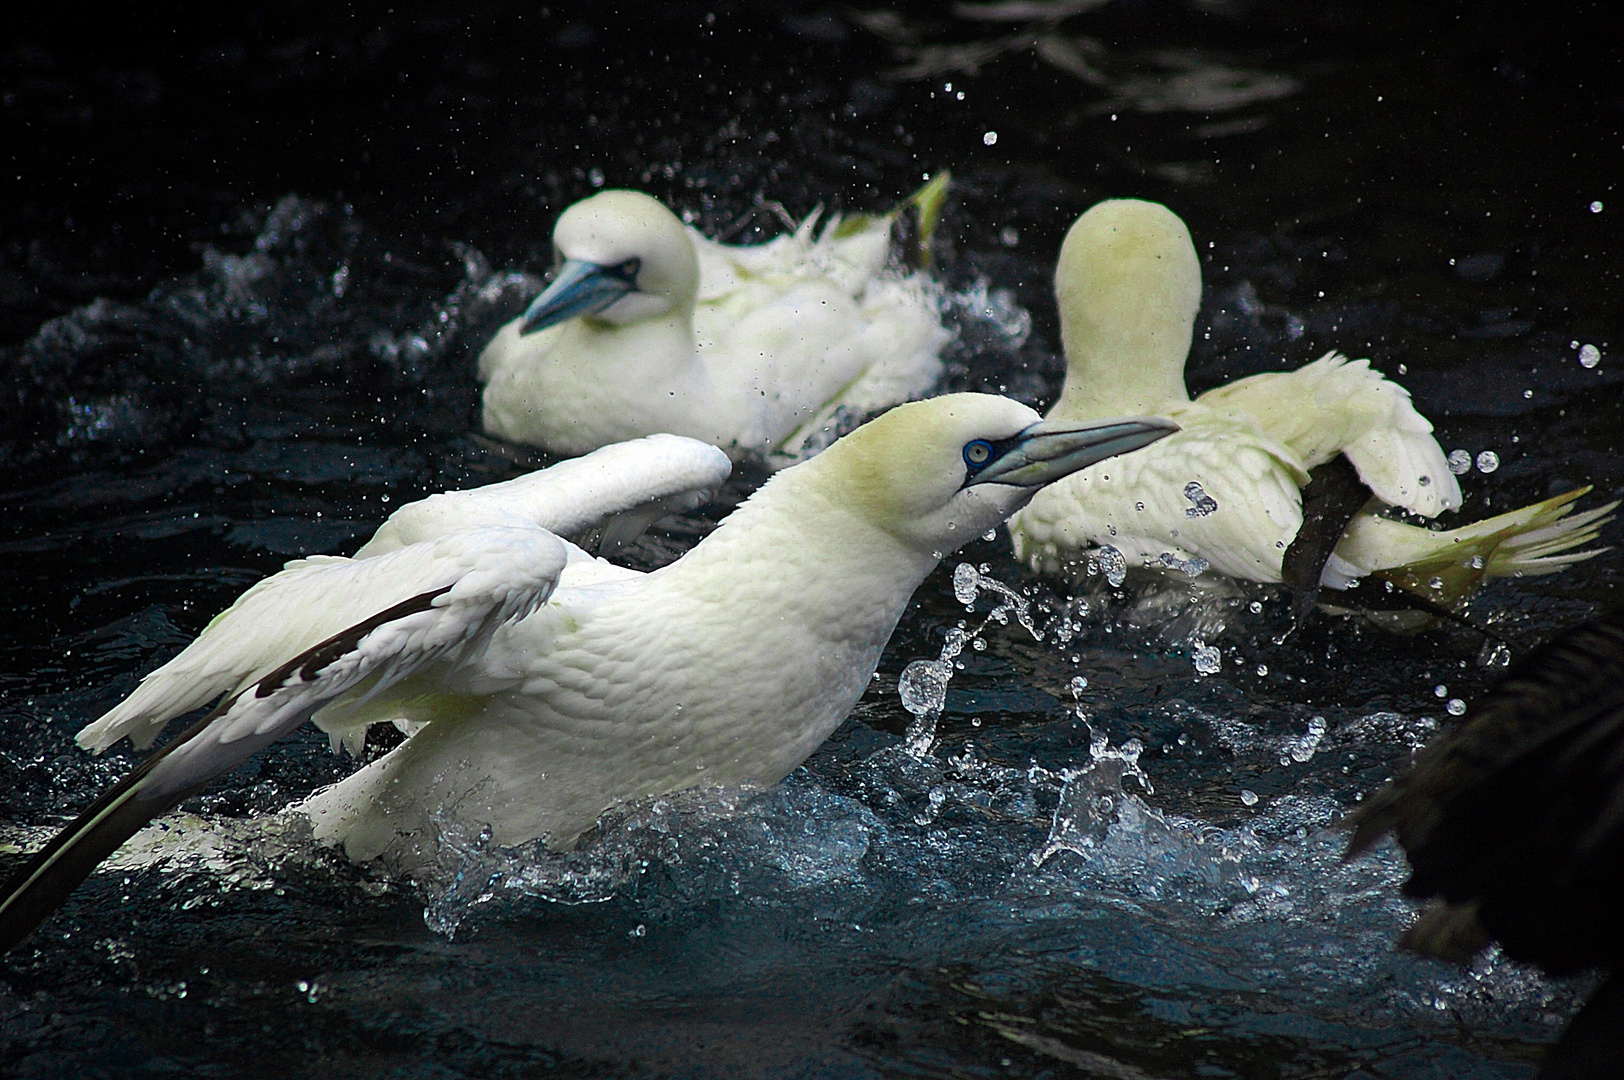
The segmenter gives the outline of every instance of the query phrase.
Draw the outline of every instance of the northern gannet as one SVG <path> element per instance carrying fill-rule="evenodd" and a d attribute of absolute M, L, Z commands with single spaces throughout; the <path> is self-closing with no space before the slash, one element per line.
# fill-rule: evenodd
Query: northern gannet
<path fill-rule="evenodd" d="M 1085 572 L 1087 549 L 1109 544 L 1133 567 L 1211 570 L 1238 579 L 1280 583 L 1287 554 L 1304 523 L 1304 490 L 1312 472 L 1343 456 L 1363 484 L 1332 529 L 1306 581 L 1290 583 L 1312 594 L 1321 584 L 1344 589 L 1371 573 L 1447 609 L 1489 577 L 1549 573 L 1596 554 L 1569 550 L 1591 540 L 1616 503 L 1564 518 L 1577 491 L 1448 531 L 1433 531 L 1377 515 L 1387 505 L 1429 517 L 1461 505 L 1461 493 L 1428 421 L 1414 409 L 1407 391 L 1361 361 L 1331 353 L 1297 370 L 1249 376 L 1189 399 L 1183 375 L 1201 295 L 1201 267 L 1188 231 L 1179 217 L 1158 203 L 1114 199 L 1094 206 L 1076 221 L 1064 240 L 1054 279 L 1067 369 L 1063 393 L 1047 415 L 1052 420 L 1077 421 L 1112 415 L 1162 415 L 1177 421 L 1182 431 L 1137 455 L 1083 470 L 1041 492 L 1009 522 L 1016 557 L 1042 572 L 1073 577 Z"/>
<path fill-rule="evenodd" d="M 479 357 L 485 432 L 568 456 L 657 431 L 683 434 L 721 447 L 734 457 L 753 456 L 781 465 L 829 441 L 838 423 L 926 394 L 942 376 L 938 352 L 951 336 L 940 324 L 940 290 L 922 270 L 906 276 L 886 271 L 893 215 L 834 218 L 815 236 L 816 212 L 792 232 L 759 246 L 724 246 L 686 226 L 660 202 L 638 191 L 608 190 L 568 207 L 557 221 L 552 239 L 560 262 L 554 280 L 521 317 L 504 326 Z M 920 231 L 927 239 L 948 178 L 944 172 L 908 201 L 919 207 Z"/>
<path fill-rule="evenodd" d="M 690 502 L 728 474 L 722 452 L 689 439 L 665 435 L 620 445 L 503 484 L 433 497 L 398 510 L 354 557 L 304 558 L 256 585 L 116 708 L 78 733 L 81 745 L 98 751 L 125 737 L 147 746 L 170 719 L 218 699 L 215 709 L 144 762 L 47 845 L 0 893 L 0 947 L 21 941 L 108 854 L 146 823 L 306 720 L 355 747 L 373 722 L 393 721 L 412 733 L 400 746 L 299 805 L 320 840 L 341 844 L 356 861 L 380 857 L 407 869 L 433 857 L 436 813 L 487 825 L 499 845 L 541 838 L 566 848 L 608 808 L 630 800 L 702 786 L 771 785 L 787 775 L 841 723 L 864 690 L 912 593 L 943 556 L 1002 522 L 1041 486 L 1098 460 L 1145 446 L 1176 428 L 1164 419 L 1052 424 L 1024 405 L 991 395 L 957 394 L 897 407 L 839 440 L 822 454 L 777 474 L 681 559 L 646 575 L 594 558 L 559 536 L 656 503 Z"/>
<path fill-rule="evenodd" d="M 1612 979 L 1597 990 L 1544 1061 L 1540 1078 L 1609 1078 L 1624 1075 L 1624 939 L 1624 608 L 1618 608 L 1533 650 L 1477 703 L 1458 728 L 1428 743 L 1404 774 L 1366 798 L 1343 822 L 1352 831 L 1350 858 L 1390 831 L 1403 847 L 1412 871 L 1403 891 L 1430 904 L 1403 936 L 1405 946 L 1462 963 L 1494 940 L 1513 958 L 1537 964 L 1555 976 L 1597 967 L 1613 969 Z"/>

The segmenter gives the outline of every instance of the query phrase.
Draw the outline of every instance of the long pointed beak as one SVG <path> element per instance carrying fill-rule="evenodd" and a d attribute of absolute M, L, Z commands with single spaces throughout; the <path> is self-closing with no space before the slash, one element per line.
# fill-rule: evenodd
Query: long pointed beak
<path fill-rule="evenodd" d="M 582 260 L 570 259 L 563 262 L 553 282 L 530 305 L 524 313 L 520 331 L 521 335 L 533 333 L 575 317 L 600 312 L 635 288 L 635 283 L 617 269 Z"/>
<path fill-rule="evenodd" d="M 1041 487 L 1105 459 L 1140 449 L 1181 429 L 1173 421 L 1157 417 L 1135 417 L 1088 423 L 1069 421 L 1042 421 L 1021 432 L 1004 451 L 971 479 L 970 484 L 997 483 L 1030 488 Z"/>

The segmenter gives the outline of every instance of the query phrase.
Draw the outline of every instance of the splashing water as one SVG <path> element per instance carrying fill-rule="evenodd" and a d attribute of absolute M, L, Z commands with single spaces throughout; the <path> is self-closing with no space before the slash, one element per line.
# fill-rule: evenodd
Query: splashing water
<path fill-rule="evenodd" d="M 1304 735 L 1288 739 L 1281 745 L 1280 764 L 1305 763 L 1312 759 L 1325 735 L 1327 728 L 1326 719 L 1322 716 L 1314 716 L 1308 722 L 1307 730 Z"/>
<path fill-rule="evenodd" d="M 1166 569 L 1181 571 L 1190 577 L 1198 577 L 1210 567 L 1209 561 L 1198 556 L 1194 556 L 1188 560 L 1182 560 L 1175 554 L 1171 552 L 1163 552 L 1159 557 L 1159 564 Z"/>
<path fill-rule="evenodd" d="M 1221 655 L 1218 646 L 1209 645 L 1200 639 L 1196 639 L 1192 656 L 1194 667 L 1198 674 L 1205 675 L 1212 675 L 1218 673 L 1221 668 Z"/>
<path fill-rule="evenodd" d="M 1184 495 L 1193 505 L 1185 510 L 1186 516 L 1190 518 L 1198 518 L 1207 516 L 1219 510 L 1219 504 L 1207 493 L 1199 482 L 1191 481 L 1185 485 L 1183 491 Z"/>
<path fill-rule="evenodd" d="M 903 750 L 913 758 L 922 760 L 928 756 L 934 741 L 937 721 L 945 705 L 947 688 L 954 671 L 954 663 L 967 645 L 983 649 L 981 634 L 989 623 L 1008 624 L 1011 617 L 1038 641 L 1045 639 L 1043 633 L 1036 625 L 1029 601 L 1010 587 L 986 575 L 970 563 L 960 563 L 954 568 L 953 587 L 956 599 L 968 608 L 974 604 L 983 591 L 996 594 L 1001 599 L 975 629 L 967 631 L 962 626 L 949 628 L 940 655 L 936 660 L 920 659 L 910 662 L 899 677 L 898 690 L 904 707 L 913 717 L 903 736 Z"/>
<path fill-rule="evenodd" d="M 1125 556 L 1113 546 L 1105 545 L 1090 554 L 1088 562 L 1088 571 L 1090 575 L 1103 574 L 1111 587 L 1120 587 L 1126 579 L 1127 565 Z"/>

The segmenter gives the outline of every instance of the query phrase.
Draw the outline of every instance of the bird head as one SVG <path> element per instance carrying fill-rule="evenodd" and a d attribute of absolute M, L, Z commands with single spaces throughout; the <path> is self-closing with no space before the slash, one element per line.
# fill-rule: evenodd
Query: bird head
<path fill-rule="evenodd" d="M 568 207 L 558 219 L 552 236 L 559 264 L 552 284 L 525 310 L 520 333 L 529 334 L 576 317 L 588 316 L 620 326 L 692 307 L 697 293 L 699 272 L 696 251 L 684 225 L 667 207 L 648 195 L 630 190 L 607 190 Z"/>
<path fill-rule="evenodd" d="M 1184 395 L 1183 372 L 1201 296 L 1201 267 L 1188 230 L 1177 214 L 1157 203 L 1121 198 L 1096 204 L 1074 223 L 1063 242 L 1055 275 L 1055 287 L 1068 366 L 1067 393 L 1084 392 L 1100 402 L 1115 402 L 1128 411 L 1152 411 L 1167 398 Z"/>
<path fill-rule="evenodd" d="M 1179 429 L 1170 420 L 1139 417 L 1088 423 L 1046 421 L 1026 405 L 994 395 L 958 393 L 898 406 L 842 438 L 817 457 L 799 467 L 811 474 L 829 499 L 922 552 L 944 555 L 997 526 L 1028 502 L 1039 488 L 1105 458 L 1138 449 Z"/>

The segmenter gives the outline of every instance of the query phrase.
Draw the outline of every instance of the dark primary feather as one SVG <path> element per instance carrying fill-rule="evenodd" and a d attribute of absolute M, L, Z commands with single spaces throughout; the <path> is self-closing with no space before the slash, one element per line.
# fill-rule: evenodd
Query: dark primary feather
<path fill-rule="evenodd" d="M 1348 854 L 1358 853 L 1391 831 L 1405 850 L 1412 870 L 1405 892 L 1434 901 L 1405 938 L 1406 946 L 1458 960 L 1496 939 L 1508 955 L 1558 975 L 1596 967 L 1617 967 L 1624 956 L 1624 611 L 1623 607 L 1564 633 L 1528 655 L 1482 700 L 1458 729 L 1428 745 L 1408 772 L 1373 795 L 1346 820 L 1354 831 Z M 1624 1075 L 1624 981 L 1616 974 L 1588 1003 L 1547 1062 L 1541 1077 L 1595 1080 Z"/>
<path fill-rule="evenodd" d="M 1309 483 L 1302 490 L 1302 524 L 1283 556 L 1282 581 L 1294 597 L 1294 622 L 1299 626 L 1315 603 L 1325 565 L 1355 514 L 1370 498 L 1370 491 L 1346 456 L 1338 453 L 1332 460 L 1311 471 Z"/>
<path fill-rule="evenodd" d="M 1361 480 L 1353 463 L 1344 455 L 1339 455 L 1310 471 L 1310 481 L 1301 491 L 1303 521 L 1283 556 L 1281 581 L 1293 595 L 1293 626 L 1300 628 L 1320 597 L 1321 579 L 1326 563 L 1346 531 L 1349 523 L 1373 496 L 1368 486 Z M 1398 587 L 1377 573 L 1356 590 L 1333 590 L 1325 603 L 1338 609 L 1369 612 L 1415 611 L 1465 626 L 1500 641 L 1500 636 L 1442 605 L 1407 588 Z"/>
<path fill-rule="evenodd" d="M 324 669 L 358 646 L 368 634 L 387 623 L 432 608 L 435 598 L 450 590 L 450 586 L 405 600 L 315 645 L 274 670 L 252 686 L 223 700 L 216 708 L 150 756 L 100 797 L 41 849 L 0 890 L 0 953 L 20 943 L 94 871 L 97 865 L 153 819 L 165 813 L 307 720 L 328 698 L 312 698 L 268 729 L 221 744 L 215 724 L 246 698 L 262 699 L 319 679 Z"/>

